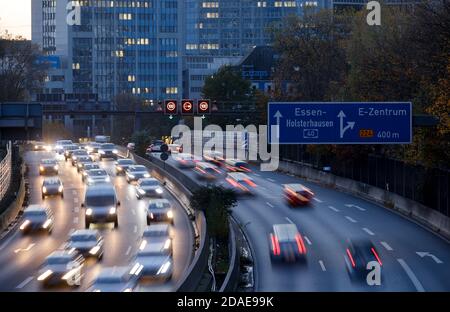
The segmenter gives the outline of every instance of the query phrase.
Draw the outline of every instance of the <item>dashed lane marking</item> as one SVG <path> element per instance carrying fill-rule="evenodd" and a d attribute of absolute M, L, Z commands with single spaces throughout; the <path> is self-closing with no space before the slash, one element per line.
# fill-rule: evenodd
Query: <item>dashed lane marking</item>
<path fill-rule="evenodd" d="M 386 242 L 380 242 L 380 243 L 385 249 L 389 251 L 393 251 L 393 248 Z"/>
<path fill-rule="evenodd" d="M 332 206 L 328 206 L 328 208 L 336 212 L 339 212 L 340 210 Z"/>
<path fill-rule="evenodd" d="M 326 269 L 326 268 L 322 260 L 319 260 L 319 263 L 321 267 L 322 271 L 324 271 L 325 273 Z"/>
<path fill-rule="evenodd" d="M 357 221 L 349 216 L 345 216 L 345 218 L 349 221 L 353 223 L 357 223 Z"/>
<path fill-rule="evenodd" d="M 367 228 L 362 228 L 362 230 L 366 232 L 368 234 L 372 236 L 375 235 L 372 231 Z"/>

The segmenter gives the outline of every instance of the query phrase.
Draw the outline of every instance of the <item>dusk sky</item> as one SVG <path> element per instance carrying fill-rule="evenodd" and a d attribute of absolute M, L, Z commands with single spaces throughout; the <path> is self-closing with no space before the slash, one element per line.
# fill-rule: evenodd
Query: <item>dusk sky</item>
<path fill-rule="evenodd" d="M 31 39 L 31 0 L 0 0 L 0 33 L 2 33 L 6 30 L 8 30 L 8 33 L 15 35 L 20 35 L 28 39 Z"/>

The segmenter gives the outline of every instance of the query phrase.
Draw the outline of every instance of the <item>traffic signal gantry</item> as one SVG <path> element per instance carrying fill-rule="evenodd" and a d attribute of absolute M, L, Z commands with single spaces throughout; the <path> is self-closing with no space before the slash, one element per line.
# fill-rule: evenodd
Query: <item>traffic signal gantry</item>
<path fill-rule="evenodd" d="M 188 115 L 192 115 L 197 114 L 203 116 L 211 113 L 211 101 L 206 99 L 195 100 L 189 99 L 184 99 L 180 101 L 176 100 L 164 100 L 164 114 L 172 116 L 177 114 Z"/>

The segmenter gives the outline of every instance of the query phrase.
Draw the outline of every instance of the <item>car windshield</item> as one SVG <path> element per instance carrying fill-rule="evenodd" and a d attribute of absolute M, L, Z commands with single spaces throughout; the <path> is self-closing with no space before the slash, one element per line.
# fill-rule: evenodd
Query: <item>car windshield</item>
<path fill-rule="evenodd" d="M 138 167 L 133 167 L 129 168 L 129 171 L 132 172 L 140 172 L 147 171 L 146 167 L 142 166 L 136 166 Z"/>
<path fill-rule="evenodd" d="M 46 217 L 46 212 L 43 210 L 34 210 L 30 211 L 24 211 L 24 216 L 27 217 L 36 217 L 40 216 L 42 217 Z"/>
<path fill-rule="evenodd" d="M 99 166 L 96 164 L 87 164 L 83 167 L 87 170 L 96 169 L 99 169 Z"/>
<path fill-rule="evenodd" d="M 103 149 L 114 149 L 115 145 L 114 147 L 114 144 L 102 144 L 101 147 Z"/>
<path fill-rule="evenodd" d="M 155 180 L 144 180 L 139 183 L 140 186 L 158 186 L 159 184 L 159 182 Z"/>
<path fill-rule="evenodd" d="M 55 179 L 51 179 L 53 180 L 46 180 L 44 181 L 44 185 L 59 185 L 60 183 L 60 181 Z"/>
<path fill-rule="evenodd" d="M 170 207 L 170 203 L 166 202 L 153 202 L 149 204 L 149 209 L 163 209 L 168 208 Z"/>
<path fill-rule="evenodd" d="M 99 169 L 100 170 L 96 169 L 93 169 L 95 170 L 90 170 L 89 172 L 89 176 L 95 177 L 96 176 L 103 176 L 107 175 L 107 172 L 105 170 Z"/>
<path fill-rule="evenodd" d="M 47 258 L 47 264 L 51 265 L 66 264 L 71 261 L 71 257 L 61 256 L 57 256 L 59 257 L 51 257 Z"/>
<path fill-rule="evenodd" d="M 75 242 L 92 241 L 96 241 L 97 239 L 95 235 L 91 234 L 76 234 L 71 236 L 71 240 Z"/>
<path fill-rule="evenodd" d="M 130 165 L 134 164 L 133 160 L 127 159 L 121 159 L 123 160 L 118 160 L 118 164 L 123 165 Z"/>
<path fill-rule="evenodd" d="M 96 282 L 96 283 L 113 284 L 119 283 L 123 283 L 127 281 L 127 279 L 126 275 L 122 276 L 115 275 L 111 276 L 103 276 L 98 278 Z"/>
<path fill-rule="evenodd" d="M 91 195 L 93 196 L 88 196 L 86 199 L 86 205 L 89 206 L 114 206 L 115 204 L 115 199 L 113 195 Z"/>
<path fill-rule="evenodd" d="M 48 159 L 46 160 L 42 160 L 42 164 L 49 165 L 54 165 L 57 163 L 55 162 L 57 161 Z"/>

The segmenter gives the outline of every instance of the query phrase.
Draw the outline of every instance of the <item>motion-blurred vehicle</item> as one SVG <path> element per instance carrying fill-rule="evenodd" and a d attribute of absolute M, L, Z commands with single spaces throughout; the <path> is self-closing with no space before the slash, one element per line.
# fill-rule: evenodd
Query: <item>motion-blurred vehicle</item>
<path fill-rule="evenodd" d="M 161 147 L 164 143 L 165 145 L 164 141 L 160 140 L 156 140 L 152 142 L 146 150 L 146 154 L 150 153 L 159 152 L 157 153 L 161 152 Z"/>
<path fill-rule="evenodd" d="M 146 167 L 142 165 L 132 165 L 131 167 L 130 165 L 126 171 L 126 181 L 129 183 L 138 181 L 139 179 L 146 178 L 150 178 L 151 176 Z"/>
<path fill-rule="evenodd" d="M 128 266 L 123 266 L 117 267 L 106 267 L 102 268 L 99 274 L 92 285 L 88 290 L 92 292 L 132 292 L 136 286 L 137 282 L 137 278 L 136 274 L 131 274 L 131 268 Z"/>
<path fill-rule="evenodd" d="M 284 196 L 288 203 L 292 206 L 305 205 L 309 204 L 313 197 L 314 197 L 314 193 L 308 188 L 301 184 L 284 184 L 283 186 L 283 190 Z"/>
<path fill-rule="evenodd" d="M 379 253 L 371 241 L 367 239 L 360 239 L 358 240 L 349 240 L 348 245 L 345 256 L 346 269 L 351 279 L 355 279 L 366 280 L 367 275 L 369 272 L 367 269 L 367 264 L 372 261 L 377 261 L 381 267 L 382 263 Z"/>
<path fill-rule="evenodd" d="M 71 145 L 65 145 L 63 148 L 64 152 L 64 156 L 65 160 L 66 161 L 71 158 L 73 152 L 80 149 L 77 145 L 73 144 Z"/>
<path fill-rule="evenodd" d="M 61 196 L 61 198 L 64 198 L 64 192 L 63 184 L 60 178 L 56 177 L 53 177 L 49 178 L 45 178 L 42 184 L 42 189 L 41 187 L 42 195 L 41 193 L 42 199 L 45 199 L 47 195 L 48 196 L 57 195 Z"/>
<path fill-rule="evenodd" d="M 224 161 L 225 159 L 223 153 L 218 151 L 205 151 L 203 155 L 203 157 L 206 161 L 215 163 L 217 166 L 221 166 L 224 165 Z"/>
<path fill-rule="evenodd" d="M 123 159 L 118 159 L 115 163 L 115 169 L 116 175 L 125 175 L 125 173 L 131 165 L 132 166 L 137 164 L 131 159 L 125 158 Z"/>
<path fill-rule="evenodd" d="M 251 172 L 251 170 L 247 162 L 237 159 L 225 159 L 225 166 L 229 171 L 234 172 Z"/>
<path fill-rule="evenodd" d="M 73 142 L 70 140 L 57 140 L 55 144 L 55 152 L 59 153 L 57 154 L 62 154 L 64 150 L 64 146 L 69 145 L 73 145 Z"/>
<path fill-rule="evenodd" d="M 86 175 L 84 178 L 84 182 L 86 182 L 88 186 L 89 185 L 105 183 L 110 183 L 111 179 L 106 170 L 102 169 L 92 169 L 85 171 Z"/>
<path fill-rule="evenodd" d="M 39 141 L 34 143 L 34 151 L 50 151 L 51 149 L 51 147 L 44 142 Z"/>
<path fill-rule="evenodd" d="M 59 171 L 59 167 L 58 163 L 56 159 L 42 159 L 39 166 L 39 171 L 40 175 L 49 175 L 53 174 L 57 175 Z"/>
<path fill-rule="evenodd" d="M 144 230 L 139 249 L 144 249 L 148 242 L 157 243 L 163 244 L 163 249 L 168 251 L 168 252 L 172 253 L 172 240 L 170 230 L 170 225 L 165 223 L 156 223 L 146 227 Z"/>
<path fill-rule="evenodd" d="M 206 162 L 197 162 L 195 166 L 194 171 L 200 179 L 213 180 L 217 179 L 221 174 L 222 173 L 218 168 L 216 165 Z"/>
<path fill-rule="evenodd" d="M 96 137 L 95 135 L 94 141 L 97 143 L 109 143 L 110 141 L 110 136 L 101 135 L 97 135 Z"/>
<path fill-rule="evenodd" d="M 174 215 L 171 203 L 166 199 L 150 199 L 147 210 L 147 225 L 149 225 L 153 222 L 168 222 L 173 225 L 174 221 L 173 219 Z"/>
<path fill-rule="evenodd" d="M 178 144 L 168 144 L 168 153 L 173 154 L 182 153 L 183 151 L 182 145 Z"/>
<path fill-rule="evenodd" d="M 77 156 L 77 172 L 81 172 L 83 169 L 84 165 L 89 164 L 94 162 L 90 156 Z"/>
<path fill-rule="evenodd" d="M 82 169 L 81 167 L 80 172 L 82 176 L 82 180 L 84 183 L 87 176 L 87 172 L 90 170 L 97 169 L 101 169 L 100 165 L 98 163 L 92 162 L 93 163 L 89 163 L 83 164 Z"/>
<path fill-rule="evenodd" d="M 114 144 L 110 143 L 103 143 L 98 149 L 98 156 L 100 160 L 106 159 L 109 158 L 117 160 L 118 156 L 118 150 Z"/>
<path fill-rule="evenodd" d="M 279 261 L 294 262 L 298 260 L 306 260 L 306 247 L 304 243 L 303 239 L 297 228 L 296 224 L 274 224 L 273 227 L 273 231 L 270 235 L 271 257 L 272 261 Z"/>
<path fill-rule="evenodd" d="M 164 191 L 160 184 L 158 180 L 154 178 L 143 178 L 138 180 L 136 186 L 135 185 L 136 192 L 136 196 L 138 199 L 142 199 L 144 197 L 162 197 Z"/>
<path fill-rule="evenodd" d="M 24 221 L 22 223 L 19 228 L 21 232 L 25 234 L 34 231 L 45 231 L 50 234 L 52 231 L 54 222 L 53 219 L 53 213 L 51 209 L 46 206 L 40 205 L 29 205 L 24 211 L 22 217 Z"/>
<path fill-rule="evenodd" d="M 89 185 L 86 190 L 84 203 L 82 205 L 85 210 L 85 225 L 86 229 L 89 229 L 91 223 L 114 223 L 114 227 L 118 228 L 118 219 L 117 210 L 120 205 L 120 201 L 118 201 L 115 189 L 112 184 L 100 184 L 96 185 Z"/>
<path fill-rule="evenodd" d="M 181 168 L 193 168 L 197 165 L 195 164 L 201 160 L 201 159 L 198 158 L 191 154 L 187 153 L 179 153 L 178 155 L 174 156 L 173 157 L 173 158 L 176 162 L 178 167 Z"/>
<path fill-rule="evenodd" d="M 84 156 L 90 157 L 87 151 L 82 149 L 77 149 L 79 150 L 74 150 L 71 154 L 70 161 L 71 159 L 72 166 L 76 166 L 79 157 Z"/>
<path fill-rule="evenodd" d="M 86 147 L 85 149 L 87 150 L 89 154 L 96 154 L 98 153 L 98 149 L 101 147 L 101 143 L 94 142 L 90 142 Z"/>
<path fill-rule="evenodd" d="M 83 273 L 83 268 L 85 260 L 81 255 L 76 252 L 77 251 L 72 249 L 70 250 L 59 250 L 55 251 L 48 256 L 38 274 L 37 280 L 45 286 L 64 284 L 71 286 L 80 286 Z"/>
<path fill-rule="evenodd" d="M 247 195 L 252 195 L 254 190 L 256 187 L 256 185 L 252 178 L 247 175 L 247 174 L 240 172 L 229 172 L 231 173 L 227 173 L 227 177 L 225 179 L 231 186 L 234 191 L 238 194 Z"/>
<path fill-rule="evenodd" d="M 70 235 L 66 248 L 69 249 L 75 249 L 86 258 L 89 257 L 94 257 L 101 261 L 104 252 L 104 248 L 103 246 L 104 242 L 103 238 L 98 230 L 88 229 L 81 229 L 77 230 Z"/>
<path fill-rule="evenodd" d="M 165 280 L 169 280 L 172 276 L 173 271 L 172 264 L 172 257 L 164 253 L 161 253 L 160 249 L 159 244 L 148 243 L 144 248 L 139 250 L 136 256 L 131 272 L 136 275 L 140 278 L 152 278 Z"/>

